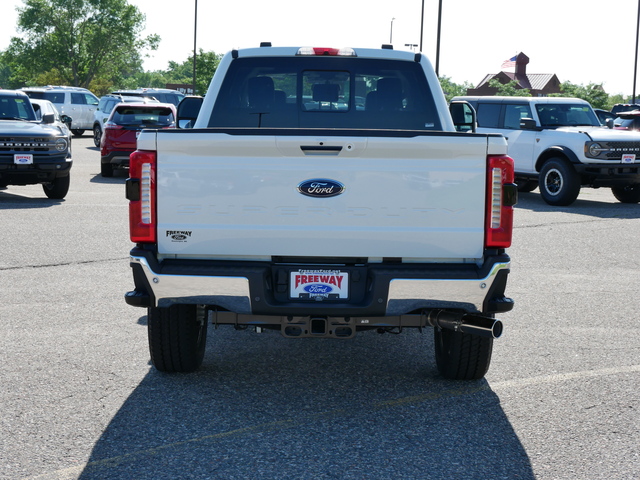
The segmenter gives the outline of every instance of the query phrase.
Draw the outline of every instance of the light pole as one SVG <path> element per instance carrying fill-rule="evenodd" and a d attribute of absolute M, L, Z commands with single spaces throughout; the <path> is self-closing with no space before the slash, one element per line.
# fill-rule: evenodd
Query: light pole
<path fill-rule="evenodd" d="M 422 0 L 421 20 L 420 33 L 420 40 L 419 51 L 422 52 L 423 50 L 423 40 L 424 20 L 424 0 Z"/>
<path fill-rule="evenodd" d="M 195 95 L 196 93 L 196 65 L 197 51 L 196 47 L 197 31 L 197 10 L 198 0 L 195 0 L 194 26 L 194 36 L 193 59 L 193 90 L 192 94 Z"/>
<path fill-rule="evenodd" d="M 635 51 L 634 68 L 633 89 L 632 104 L 635 104 L 636 100 L 636 83 L 637 71 L 638 49 L 638 44 L 640 33 L 640 0 L 638 2 L 638 18 L 637 23 L 636 46 Z"/>
<path fill-rule="evenodd" d="M 442 6 L 442 0 L 439 0 L 438 20 L 437 35 L 436 58 L 435 70 L 436 76 L 440 77 L 439 76 L 439 68 L 440 46 L 441 28 Z"/>
<path fill-rule="evenodd" d="M 389 43 L 392 44 L 393 27 L 393 23 L 395 19 L 395 17 L 394 16 L 391 20 L 390 33 L 390 39 Z"/>

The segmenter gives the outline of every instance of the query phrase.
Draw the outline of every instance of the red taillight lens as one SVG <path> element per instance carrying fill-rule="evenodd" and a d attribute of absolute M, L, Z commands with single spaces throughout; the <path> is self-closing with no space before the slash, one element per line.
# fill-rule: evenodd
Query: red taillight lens
<path fill-rule="evenodd" d="M 342 48 L 313 47 L 302 47 L 298 50 L 297 55 L 316 56 L 349 56 L 353 57 L 357 56 L 354 50 L 348 47 Z"/>
<path fill-rule="evenodd" d="M 514 182 L 514 163 L 512 159 L 504 154 L 499 156 L 488 156 L 487 190 L 485 236 L 485 248 L 506 248 L 510 246 L 512 241 L 513 218 L 514 206 L 517 202 L 517 188 Z"/>
<path fill-rule="evenodd" d="M 130 177 L 127 181 L 127 190 L 130 201 L 129 208 L 130 238 L 133 243 L 155 243 L 157 239 L 156 228 L 156 151 L 135 151 L 130 156 L 130 163 L 129 167 Z"/>

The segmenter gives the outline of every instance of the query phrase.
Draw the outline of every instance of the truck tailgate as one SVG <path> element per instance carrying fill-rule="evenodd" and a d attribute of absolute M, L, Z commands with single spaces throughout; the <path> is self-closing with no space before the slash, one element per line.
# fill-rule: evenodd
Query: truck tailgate
<path fill-rule="evenodd" d="M 429 134 L 412 137 L 394 136 L 374 137 L 346 136 L 238 135 L 197 132 L 157 132 L 158 170 L 157 178 L 158 230 L 158 248 L 161 255 L 198 258 L 267 258 L 273 256 L 368 257 L 401 257 L 407 259 L 476 259 L 482 257 L 484 237 L 487 137 L 482 136 L 447 134 Z M 298 184 L 312 179 L 327 179 L 344 184 L 344 192 L 336 196 L 321 198 L 305 196 L 298 191 Z"/>

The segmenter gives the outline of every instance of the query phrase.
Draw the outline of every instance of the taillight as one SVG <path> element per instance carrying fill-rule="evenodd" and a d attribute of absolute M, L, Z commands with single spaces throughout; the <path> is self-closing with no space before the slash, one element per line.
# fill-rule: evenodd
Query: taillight
<path fill-rule="evenodd" d="M 126 189 L 127 200 L 130 199 L 129 210 L 130 238 L 133 243 L 155 243 L 157 238 L 156 231 L 156 152 L 137 150 L 130 155 L 129 170 L 130 176 L 127 180 Z"/>
<path fill-rule="evenodd" d="M 514 161 L 508 156 L 504 155 L 494 156 L 489 155 L 488 159 L 486 214 L 485 233 L 485 247 L 504 248 L 511 246 L 513 222 L 513 207 L 517 202 L 517 187 L 514 181 Z"/>

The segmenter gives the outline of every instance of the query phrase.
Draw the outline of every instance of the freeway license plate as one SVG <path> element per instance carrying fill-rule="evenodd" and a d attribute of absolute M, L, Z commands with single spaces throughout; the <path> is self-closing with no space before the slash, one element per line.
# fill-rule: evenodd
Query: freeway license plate
<path fill-rule="evenodd" d="M 298 299 L 344 299 L 348 298 L 349 290 L 348 272 L 344 272 L 337 270 L 313 269 L 315 270 L 299 270 L 290 272 L 290 297 Z"/>
<path fill-rule="evenodd" d="M 621 163 L 635 163 L 636 155 L 634 154 L 623 154 L 621 159 Z"/>
<path fill-rule="evenodd" d="M 33 155 L 31 154 L 15 154 L 14 157 L 14 164 L 23 165 L 29 164 L 33 164 Z"/>

